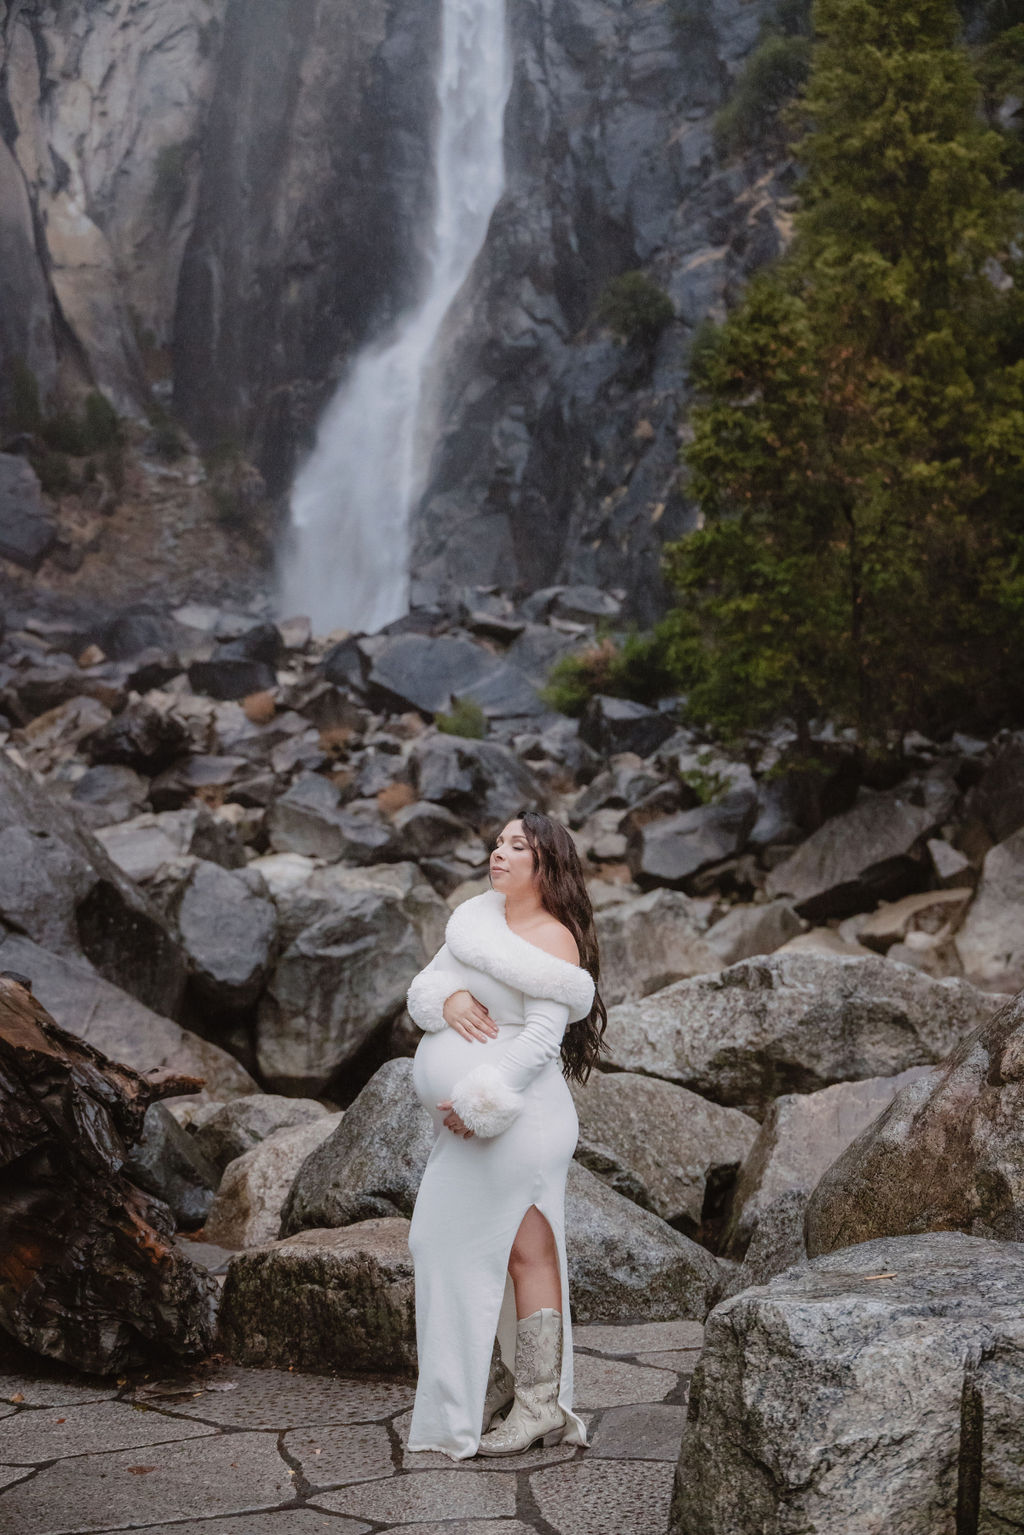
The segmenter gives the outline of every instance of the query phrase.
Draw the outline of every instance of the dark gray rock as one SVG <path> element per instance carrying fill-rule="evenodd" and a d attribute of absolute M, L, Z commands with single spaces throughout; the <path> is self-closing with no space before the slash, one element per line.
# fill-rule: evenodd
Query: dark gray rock
<path fill-rule="evenodd" d="M 285 648 L 281 633 L 275 624 L 269 622 L 251 627 L 235 639 L 224 642 L 218 649 L 213 659 L 221 660 L 227 657 L 248 660 L 264 664 L 273 670 L 284 661 Z"/>
<path fill-rule="evenodd" d="M 657 711 L 630 700 L 596 694 L 588 703 L 580 723 L 580 737 L 596 751 L 607 756 L 621 752 L 633 752 L 642 757 L 650 756 L 674 733 L 675 725 L 670 714 Z"/>
<path fill-rule="evenodd" d="M 130 705 L 82 742 L 82 750 L 92 763 L 124 765 L 149 776 L 160 772 L 189 750 L 190 740 L 186 726 L 173 715 L 164 713 L 141 701 Z"/>
<path fill-rule="evenodd" d="M 232 871 L 198 858 L 185 884 L 176 907 L 177 929 L 189 961 L 191 977 L 200 995 L 210 1003 L 235 1010 L 250 1006 L 260 995 L 273 959 L 277 934 L 277 912 L 258 876 Z"/>
<path fill-rule="evenodd" d="M 964 810 L 967 818 L 979 820 L 993 843 L 1003 842 L 1024 825 L 1024 740 L 1016 736 L 1006 741 L 996 752 L 980 778 L 967 795 Z"/>
<path fill-rule="evenodd" d="M 804 930 L 804 925 L 787 902 L 778 900 L 762 904 L 742 904 L 735 906 L 706 931 L 705 940 L 709 948 L 716 954 L 721 965 L 728 966 L 743 959 L 773 952 Z"/>
<path fill-rule="evenodd" d="M 763 1285 L 787 1269 L 806 1260 L 807 1254 L 804 1229 L 805 1213 L 810 1191 L 801 1185 L 779 1194 L 762 1207 L 743 1260 L 726 1281 L 723 1299 L 755 1286 Z"/>
<path fill-rule="evenodd" d="M 91 828 L 106 826 L 133 818 L 144 811 L 149 790 L 149 782 L 130 767 L 111 764 L 102 764 L 91 767 L 75 782 L 71 796 L 77 815 Z"/>
<path fill-rule="evenodd" d="M 469 828 L 457 817 L 441 805 L 424 801 L 403 807 L 392 819 L 395 843 L 400 857 L 412 859 L 440 856 L 451 851 L 471 835 Z"/>
<path fill-rule="evenodd" d="M 496 742 L 476 741 L 441 735 L 430 735 L 414 743 L 410 760 L 417 789 L 421 799 L 442 804 L 463 817 L 477 830 L 487 832 L 502 825 L 524 806 L 542 808 L 547 798 L 537 779 L 512 751 Z"/>
<path fill-rule="evenodd" d="M 177 639 L 177 631 L 173 621 L 164 614 L 149 608 L 130 608 L 119 614 L 102 627 L 97 636 L 99 646 L 109 658 L 119 661 L 133 659 L 150 650 L 161 652 L 172 649 Z"/>
<path fill-rule="evenodd" d="M 390 825 L 381 814 L 374 801 L 353 801 L 343 806 L 338 787 L 323 775 L 304 772 L 273 804 L 267 823 L 270 845 L 275 851 L 300 853 L 327 859 L 344 859 L 349 862 L 369 864 L 399 857 Z"/>
<path fill-rule="evenodd" d="M 793 951 L 741 962 L 716 973 L 681 981 L 640 1001 L 624 1003 L 610 1010 L 605 1038 L 611 1067 L 663 1077 L 719 1102 L 755 1110 L 759 1118 L 780 1092 L 813 1092 L 834 1082 L 898 1074 L 909 1067 L 937 1063 L 959 1041 L 990 1017 L 1000 1002 L 958 979 L 937 980 L 877 956 L 861 958 Z"/>
<path fill-rule="evenodd" d="M 827 1531 L 829 1535 L 863 1535 L 870 1530 L 926 1535 L 957 1529 L 1008 1530 L 1020 1523 L 1024 1486 L 1019 1450 L 1019 1426 L 1024 1387 L 1024 1352 L 1018 1303 L 1024 1279 L 1024 1248 L 1013 1242 L 989 1242 L 949 1232 L 871 1241 L 785 1272 L 763 1287 L 747 1290 L 717 1307 L 708 1320 L 703 1353 L 691 1386 L 689 1412 L 676 1479 L 670 1526 L 675 1535 L 735 1535 L 739 1531 Z"/>
<path fill-rule="evenodd" d="M 932 1230 L 958 1229 L 976 1236 L 1024 1241 L 1024 1143 L 1019 1132 L 1024 1110 L 1024 994 L 1019 994 L 962 1041 L 929 1077 L 905 1087 L 873 1123 L 833 1162 L 815 1187 L 807 1211 L 808 1252 L 815 1255 L 876 1237 Z"/>
<path fill-rule="evenodd" d="M 220 1170 L 208 1161 L 193 1139 L 179 1124 L 161 1101 L 150 1105 L 146 1112 L 142 1137 L 131 1149 L 124 1165 L 125 1174 L 135 1183 L 170 1206 L 178 1228 L 193 1229 L 203 1225 L 220 1181 Z"/>
<path fill-rule="evenodd" d="M 369 662 L 354 636 L 349 636 L 337 643 L 328 650 L 321 663 L 321 670 L 327 681 L 339 687 L 362 693 L 369 670 Z"/>
<path fill-rule="evenodd" d="M 593 586 L 578 585 L 559 589 L 550 606 L 549 612 L 559 618 L 573 622 L 592 624 L 600 620 L 609 620 L 619 617 L 623 603 L 609 593 Z"/>
<path fill-rule="evenodd" d="M 756 798 L 751 791 L 741 789 L 725 795 L 720 801 L 630 827 L 627 839 L 627 861 L 635 881 L 645 888 L 660 884 L 682 889 L 701 870 L 735 856 L 743 849 L 756 812 Z"/>
<path fill-rule="evenodd" d="M 435 1136 L 432 1119 L 418 1099 L 412 1085 L 412 1061 L 405 1059 L 386 1062 L 375 1074 L 346 1111 L 339 1127 L 300 1165 L 281 1214 L 280 1236 L 284 1237 L 310 1227 L 339 1227 L 378 1216 L 411 1216 L 415 1198 Z"/>
<path fill-rule="evenodd" d="M 217 654 L 209 659 L 193 661 L 188 668 L 189 682 L 194 692 L 222 700 L 239 699 L 256 693 L 273 690 L 277 681 L 275 670 L 264 662 L 222 654 Z"/>
<path fill-rule="evenodd" d="M 197 1147 L 208 1161 L 221 1171 L 233 1160 L 241 1156 L 278 1131 L 321 1120 L 328 1112 L 318 1101 L 264 1093 L 243 1095 L 222 1105 L 190 1132 Z"/>
<path fill-rule="evenodd" d="M 458 635 L 444 635 L 434 638 L 418 634 L 401 634 L 389 639 L 375 654 L 368 681 L 370 691 L 391 707 L 413 707 L 429 715 L 450 709 L 452 698 L 467 698 L 479 703 L 486 714 L 498 717 L 519 716 L 544 712 L 542 704 L 526 676 L 475 642 Z"/>
<path fill-rule="evenodd" d="M 0 556 L 34 572 L 53 546 L 58 532 L 56 521 L 43 502 L 39 482 L 30 464 L 24 458 L 0 452 Z"/>
<path fill-rule="evenodd" d="M 595 775 L 573 804 L 569 819 L 574 828 L 581 826 L 594 812 L 607 808 L 628 809 L 642 801 L 646 795 L 659 786 L 659 776 L 633 753 L 616 760 L 608 769 Z"/>

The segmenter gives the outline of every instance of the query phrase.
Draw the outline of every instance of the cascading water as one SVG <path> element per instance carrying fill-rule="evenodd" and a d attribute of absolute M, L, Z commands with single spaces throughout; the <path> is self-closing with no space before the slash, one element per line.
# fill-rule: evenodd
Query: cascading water
<path fill-rule="evenodd" d="M 428 444 L 422 443 L 422 425 L 430 419 L 429 379 L 436 371 L 436 347 L 443 322 L 485 240 L 489 220 L 504 186 L 503 121 L 510 80 L 504 0 L 443 0 L 433 222 L 420 298 L 384 343 L 371 344 L 357 359 L 322 418 L 313 451 L 296 476 L 291 495 L 291 530 L 283 567 L 281 610 L 308 614 L 319 633 L 341 626 L 371 632 L 404 613 L 409 603 L 409 516 L 421 489 Z"/>

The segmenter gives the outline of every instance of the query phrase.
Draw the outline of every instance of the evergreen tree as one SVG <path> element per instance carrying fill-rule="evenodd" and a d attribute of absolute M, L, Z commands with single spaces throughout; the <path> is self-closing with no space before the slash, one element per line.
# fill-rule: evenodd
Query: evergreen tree
<path fill-rule="evenodd" d="M 683 600 L 662 628 L 669 656 L 697 715 L 732 730 L 789 715 L 805 734 L 810 717 L 825 714 L 857 725 L 865 740 L 1021 707 L 1024 690 L 1016 660 L 1024 631 L 1024 375 L 1019 277 L 1010 257 L 1021 208 L 1005 182 L 1000 137 L 985 125 L 969 56 L 957 41 L 959 14 L 950 0 L 816 0 L 811 71 L 801 111 L 807 128 L 797 153 L 805 171 L 792 248 L 777 268 L 753 281 L 742 304 L 701 350 L 694 377 L 703 400 L 693 412 L 686 458 L 704 526 L 667 550 L 667 568 Z"/>

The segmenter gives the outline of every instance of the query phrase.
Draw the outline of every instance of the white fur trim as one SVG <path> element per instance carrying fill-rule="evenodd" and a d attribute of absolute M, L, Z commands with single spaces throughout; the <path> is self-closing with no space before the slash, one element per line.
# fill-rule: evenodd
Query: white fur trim
<path fill-rule="evenodd" d="M 414 1022 L 425 1032 L 438 1032 L 447 1026 L 443 1013 L 443 1005 L 454 989 L 451 976 L 443 971 L 433 970 L 428 966 L 413 979 L 407 991 L 407 1008 Z"/>
<path fill-rule="evenodd" d="M 483 1138 L 494 1137 L 510 1127 L 521 1111 L 523 1099 L 522 1094 L 513 1090 L 494 1067 L 484 1063 L 474 1068 L 453 1087 L 449 1100 L 467 1128 Z"/>
<path fill-rule="evenodd" d="M 501 892 L 489 890 L 460 904 L 449 919 L 446 931 L 446 945 L 455 958 L 530 996 L 555 1000 L 569 1006 L 571 1023 L 585 1018 L 592 1008 L 595 988 L 593 979 L 585 969 L 548 953 L 511 930 L 504 917 L 505 897 Z"/>

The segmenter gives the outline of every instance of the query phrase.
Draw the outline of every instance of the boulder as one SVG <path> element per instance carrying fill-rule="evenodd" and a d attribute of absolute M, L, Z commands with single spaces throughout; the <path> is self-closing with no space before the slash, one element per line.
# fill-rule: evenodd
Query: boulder
<path fill-rule="evenodd" d="M 939 1069 L 902 1090 L 882 1113 L 825 1172 L 812 1194 L 807 1213 L 808 1252 L 815 1255 L 879 1236 L 955 1228 L 973 1235 L 1024 1241 L 1024 1141 L 1019 1130 L 1024 1118 L 1024 996 L 1022 992 L 961 1042 Z"/>
<path fill-rule="evenodd" d="M 719 801 L 639 824 L 631 822 L 628 835 L 627 860 L 633 879 L 643 887 L 662 884 L 682 889 L 700 870 L 735 856 L 742 850 L 756 811 L 756 797 L 751 790 L 741 789 L 727 794 Z"/>
<path fill-rule="evenodd" d="M 148 781 L 128 766 L 110 765 L 92 766 L 75 782 L 71 796 L 78 817 L 92 829 L 126 821 L 144 812 L 149 790 Z"/>
<path fill-rule="evenodd" d="M 825 1171 L 846 1148 L 888 1106 L 903 1087 L 928 1077 L 933 1068 L 915 1067 L 892 1077 L 840 1082 L 809 1094 L 784 1094 L 772 1103 L 748 1152 L 737 1180 L 723 1246 L 726 1256 L 741 1258 L 765 1210 L 787 1191 L 800 1190 L 808 1197 Z"/>
<path fill-rule="evenodd" d="M 973 892 L 968 886 L 924 892 L 906 897 L 899 901 L 884 904 L 858 924 L 857 941 L 863 946 L 885 954 L 896 944 L 906 944 L 912 934 L 921 942 L 928 938 L 936 947 L 953 934 L 971 901 Z"/>
<path fill-rule="evenodd" d="M 189 682 L 194 692 L 216 699 L 225 700 L 241 699 L 251 694 L 273 690 L 276 686 L 277 680 L 274 668 L 264 662 L 217 652 L 210 659 L 193 661 L 188 668 Z"/>
<path fill-rule="evenodd" d="M 58 529 L 56 520 L 43 501 L 39 482 L 34 470 L 26 460 L 12 454 L 0 453 L 0 556 L 32 571 L 37 570 L 56 540 Z"/>
<path fill-rule="evenodd" d="M 144 884 L 158 878 L 165 866 L 185 856 L 198 857 L 226 868 L 245 866 L 245 850 L 234 828 L 219 816 L 215 816 L 202 804 L 185 809 L 144 814 L 110 827 L 100 828 L 95 835 L 113 862 L 132 880 Z"/>
<path fill-rule="evenodd" d="M 593 586 L 577 585 L 559 590 L 552 601 L 550 612 L 556 617 L 575 623 L 594 624 L 601 620 L 610 620 L 618 617 L 622 608 L 621 602 L 609 593 Z"/>
<path fill-rule="evenodd" d="M 608 756 L 622 752 L 633 752 L 642 758 L 650 756 L 672 736 L 675 726 L 671 715 L 629 700 L 600 695 L 596 695 L 589 700 L 580 723 L 579 731 L 581 739 L 601 755 Z"/>
<path fill-rule="evenodd" d="M 766 888 L 770 896 L 790 897 L 799 914 L 814 922 L 872 908 L 879 900 L 896 898 L 920 889 L 929 874 L 924 852 L 927 837 L 952 811 L 955 795 L 921 804 L 913 803 L 901 790 L 865 794 L 852 809 L 826 822 L 769 874 Z"/>
<path fill-rule="evenodd" d="M 499 828 L 523 806 L 541 807 L 546 801 L 540 784 L 526 766 L 507 748 L 495 742 L 470 740 L 436 734 L 426 736 L 414 743 L 410 759 L 416 787 L 421 799 L 440 803 L 462 816 L 477 830 L 487 832 Z"/>
<path fill-rule="evenodd" d="M 661 779 L 634 753 L 623 753 L 613 759 L 608 768 L 594 776 L 575 800 L 569 818 L 571 827 L 579 827 L 595 812 L 605 809 L 626 810 L 637 804 L 661 783 Z"/>
<path fill-rule="evenodd" d="M 1024 737 L 1017 735 L 1004 742 L 967 796 L 964 808 L 966 819 L 980 822 L 992 843 L 1002 843 L 1024 826 Z"/>
<path fill-rule="evenodd" d="M 406 1058 L 385 1062 L 358 1095 L 334 1133 L 314 1150 L 296 1173 L 281 1214 L 280 1235 L 284 1236 L 309 1227 L 340 1227 L 378 1216 L 410 1216 L 427 1158 L 436 1138 L 431 1117 L 423 1107 L 412 1086 L 412 1062 Z"/>
<path fill-rule="evenodd" d="M 328 1112 L 317 1100 L 285 1097 L 277 1094 L 255 1093 L 236 1098 L 230 1102 L 214 1106 L 212 1113 L 190 1116 L 189 1128 L 197 1147 L 210 1163 L 222 1172 L 232 1160 L 240 1157 L 277 1132 L 323 1119 Z"/>
<path fill-rule="evenodd" d="M 352 801 L 343 806 L 339 788 L 328 778 L 316 773 L 301 774 L 286 792 L 275 801 L 268 818 L 267 827 L 270 844 L 275 851 L 300 853 L 324 859 L 370 864 L 397 857 L 392 830 L 374 801 Z"/>
<path fill-rule="evenodd" d="M 682 1317 L 702 1321 L 717 1297 L 724 1270 L 712 1255 L 653 1214 L 626 1199 L 576 1161 L 570 1163 L 566 1193 L 566 1241 L 574 1319 L 580 1323 L 670 1320 Z"/>
<path fill-rule="evenodd" d="M 445 635 L 437 637 L 409 633 L 390 636 L 374 655 L 367 687 L 387 708 L 415 708 L 428 715 L 448 710 L 454 697 L 476 701 L 490 717 L 512 717 L 544 713 L 544 707 L 536 691 L 523 672 L 465 636 Z"/>
<path fill-rule="evenodd" d="M 612 1187 L 692 1237 L 700 1231 L 709 1194 L 715 1196 L 731 1181 L 759 1132 L 756 1123 L 740 1111 L 715 1104 L 675 1084 L 629 1073 L 593 1072 L 586 1085 L 571 1084 L 581 1127 L 576 1159 Z"/>
<path fill-rule="evenodd" d="M 0 750 L 0 921 L 44 946 L 66 956 L 85 956 L 100 973 L 157 1010 L 172 1015 L 180 1003 L 185 975 L 183 956 L 164 918 L 146 896 L 128 880 L 107 855 L 100 843 L 58 802 Z"/>
<path fill-rule="evenodd" d="M 406 1220 L 395 1217 L 364 1222 L 341 1229 L 313 1229 L 235 1256 L 229 1262 L 219 1313 L 219 1343 L 231 1359 L 242 1365 L 414 1376 L 416 1370 L 414 1283 Z"/>
<path fill-rule="evenodd" d="M 744 959 L 774 952 L 803 931 L 804 925 L 787 901 L 778 900 L 761 904 L 738 904 L 706 931 L 704 942 L 716 957 L 716 968 L 730 965 Z"/>
<path fill-rule="evenodd" d="M 1024 833 L 1023 829 L 1015 832 L 992 848 L 986 855 L 976 896 L 954 941 L 957 954 L 967 977 L 975 984 L 986 989 L 1010 992 L 1024 986 L 1024 923 L 1020 920 L 1024 905 Z"/>
<path fill-rule="evenodd" d="M 316 869 L 310 860 L 303 860 L 305 872 L 293 863 L 286 868 L 272 868 L 274 859 L 297 859 L 301 855 L 274 855 L 254 861 L 250 868 L 277 882 L 271 889 L 279 912 L 281 943 L 287 947 L 304 928 L 330 915 L 345 896 L 358 891 L 375 891 L 398 902 L 419 935 L 426 954 L 431 955 L 441 946 L 450 909 L 434 890 L 415 863 L 405 862 L 353 868 L 338 864 Z"/>
<path fill-rule="evenodd" d="M 721 962 L 704 940 L 712 903 L 694 900 L 679 891 L 658 889 L 602 908 L 596 913 L 595 924 L 600 950 L 602 975 L 601 994 L 607 1006 L 639 998 L 681 979 L 720 968 Z"/>
<path fill-rule="evenodd" d="M 976 883 L 977 873 L 964 853 L 941 838 L 928 839 L 926 846 L 935 880 L 940 887 L 972 886 Z"/>
<path fill-rule="evenodd" d="M 190 739 L 187 727 L 175 716 L 161 711 L 141 700 L 129 705 L 82 742 L 82 750 L 92 764 L 115 764 L 128 767 L 150 776 L 161 772 L 189 750 Z"/>
<path fill-rule="evenodd" d="M 188 957 L 191 977 L 199 995 L 207 1002 L 236 1010 L 252 1005 L 261 992 L 273 958 L 277 933 L 277 912 L 258 875 L 226 869 L 199 858 L 190 872 L 177 903 L 176 918 L 181 942 Z"/>
<path fill-rule="evenodd" d="M 387 1028 L 402 1011 L 409 982 L 429 958 L 416 927 L 405 910 L 401 894 L 377 886 L 338 889 L 328 914 L 302 930 L 283 952 L 260 1003 L 256 1027 L 256 1053 L 266 1084 L 273 1090 L 308 1095 L 329 1091 L 335 1077 L 378 1032 Z"/>
<path fill-rule="evenodd" d="M 4 936 L 0 928 L 0 968 L 24 975 L 32 981 L 33 993 L 61 1026 L 75 1033 L 113 1059 L 144 1073 L 157 1068 L 203 1078 L 207 1097 L 230 1099 L 255 1092 L 258 1085 L 232 1054 L 153 1011 L 97 974 L 85 960 L 60 957 L 17 935 Z"/>
<path fill-rule="evenodd" d="M 174 622 L 165 615 L 145 605 L 126 609 L 104 624 L 97 634 L 98 644 L 106 656 L 118 661 L 133 659 L 145 651 L 170 649 L 176 643 L 178 635 Z"/>
<path fill-rule="evenodd" d="M 442 805 L 426 802 L 417 802 L 400 808 L 392 819 L 395 843 L 401 858 L 416 859 L 441 856 L 451 852 L 471 835 L 466 825 Z"/>
<path fill-rule="evenodd" d="M 909 1535 L 1008 1530 L 1020 1525 L 1024 1496 L 1019 1426 L 1024 1398 L 1024 1337 L 1020 1317 L 1024 1247 L 943 1233 L 868 1242 L 783 1273 L 763 1287 L 748 1290 L 720 1304 L 708 1319 L 703 1352 L 691 1386 L 688 1416 L 676 1477 L 670 1526 L 675 1535 L 735 1535 L 739 1532 L 817 1531 L 843 1535 L 888 1531 Z"/>
<path fill-rule="evenodd" d="M 192 1229 L 203 1225 L 220 1179 L 220 1171 L 207 1160 L 193 1139 L 163 1103 L 157 1102 L 147 1108 L 141 1139 L 132 1147 L 124 1165 L 125 1174 L 135 1183 L 164 1202 L 170 1208 L 179 1229 Z"/>
<path fill-rule="evenodd" d="M 721 1103 L 747 1107 L 761 1117 L 771 1100 L 784 1092 L 811 1092 L 835 1082 L 896 1074 L 911 1067 L 939 1062 L 953 1045 L 989 1017 L 998 1002 L 960 979 L 937 980 L 874 955 L 859 959 L 811 953 L 782 953 L 745 961 L 713 974 L 681 981 L 640 1001 L 621 1004 L 610 1011 L 605 1039 L 611 1067 L 663 1077 Z"/>
<path fill-rule="evenodd" d="M 249 1248 L 276 1241 L 280 1230 L 282 1208 L 298 1169 L 322 1141 L 332 1133 L 341 1122 L 341 1111 L 332 1114 L 324 1113 L 315 1120 L 277 1130 L 228 1164 L 206 1219 L 203 1239 L 224 1247 Z"/>
<path fill-rule="evenodd" d="M 809 1192 L 805 1187 L 794 1187 L 778 1195 L 762 1207 L 741 1264 L 737 1265 L 726 1281 L 723 1298 L 737 1294 L 753 1286 L 766 1284 L 772 1277 L 807 1259 L 804 1224 Z"/>

